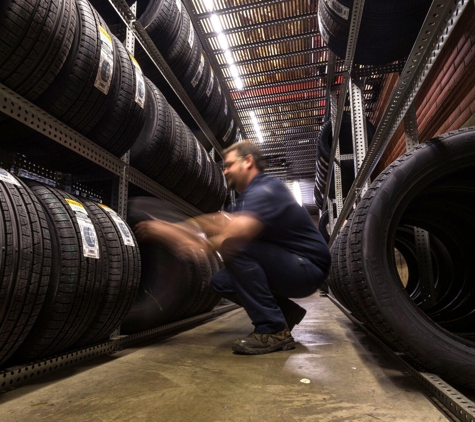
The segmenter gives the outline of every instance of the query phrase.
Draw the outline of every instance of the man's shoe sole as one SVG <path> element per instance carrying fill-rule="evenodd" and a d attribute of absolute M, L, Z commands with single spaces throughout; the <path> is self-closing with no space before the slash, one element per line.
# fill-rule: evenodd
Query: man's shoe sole
<path fill-rule="evenodd" d="M 238 354 L 251 355 L 256 355 L 265 354 L 280 350 L 290 350 L 295 348 L 296 344 L 293 338 L 282 340 L 282 341 L 273 346 L 266 348 L 249 348 L 240 344 L 234 344 L 232 348 L 234 352 Z"/>

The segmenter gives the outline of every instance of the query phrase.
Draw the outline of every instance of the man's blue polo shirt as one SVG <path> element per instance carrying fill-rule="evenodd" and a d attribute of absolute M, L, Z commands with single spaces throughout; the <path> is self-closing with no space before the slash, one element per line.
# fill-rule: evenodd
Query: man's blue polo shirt
<path fill-rule="evenodd" d="M 327 244 L 306 210 L 299 205 L 290 191 L 283 182 L 268 175 L 261 173 L 256 176 L 239 196 L 236 201 L 236 206 L 227 210 L 231 212 L 246 212 L 260 220 L 264 225 L 264 229 L 259 238 L 262 241 L 277 245 L 291 252 L 307 258 L 314 263 L 324 272 L 328 271 L 331 261 L 331 257 Z"/>

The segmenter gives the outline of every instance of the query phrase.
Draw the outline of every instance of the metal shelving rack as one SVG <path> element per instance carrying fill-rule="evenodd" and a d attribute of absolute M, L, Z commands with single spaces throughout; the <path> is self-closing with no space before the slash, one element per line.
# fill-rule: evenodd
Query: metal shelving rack
<path fill-rule="evenodd" d="M 330 157 L 329 169 L 335 169 L 335 187 L 337 211 L 337 222 L 333 224 L 333 206 L 328 207 L 331 234 L 329 246 L 333 244 L 341 227 L 359 198 L 364 194 L 369 184 L 369 178 L 399 125 L 404 119 L 407 150 L 415 147 L 419 142 L 413 101 L 444 45 L 470 0 L 447 0 L 433 1 L 414 46 L 402 70 L 394 68 L 393 71 L 401 70 L 400 77 L 374 136 L 371 146 L 367 146 L 363 93 L 364 76 L 372 72 L 377 72 L 379 67 L 364 69 L 362 72 L 352 68 L 356 39 L 364 0 L 355 0 L 353 4 L 352 21 L 345 61 L 343 80 L 338 92 L 335 88 L 327 89 L 326 118 L 331 116 L 332 122 L 333 139 L 337 139 L 346 100 L 346 91 L 349 83 L 350 89 L 350 106 L 354 147 L 353 157 L 339 156 L 339 142 L 333 142 Z M 427 373 L 416 364 L 405 359 L 389 347 L 370 331 L 333 297 L 329 295 L 330 299 L 357 325 L 380 344 L 385 349 L 403 366 L 404 370 L 414 376 L 433 396 L 437 405 L 441 404 L 459 420 L 475 422 L 475 403 L 463 395 L 436 375 Z M 343 159 L 354 159 L 356 176 L 344 203 L 342 203 L 341 173 L 338 166 L 334 166 L 333 161 Z M 416 228 L 416 248 L 423 267 L 427 269 L 427 279 L 423 286 L 431 286 L 431 269 L 428 233 Z M 328 171 L 323 212 L 329 200 L 328 195 L 332 172 Z M 328 64 L 328 75 L 333 75 L 335 68 L 335 57 L 331 52 Z"/>
<path fill-rule="evenodd" d="M 365 185 L 385 150 L 392 136 L 405 116 L 426 77 L 458 20 L 470 0 L 439 0 L 432 3 L 412 50 L 406 62 L 388 105 L 376 130 L 373 141 L 366 155 L 362 151 L 360 155 L 355 147 L 357 163 L 360 163 L 354 182 L 346 198 L 345 204 L 340 207 L 337 220 L 331 234 L 330 242 L 331 246 L 350 211 L 357 200 L 364 192 Z M 336 100 L 332 100 L 332 115 L 336 114 L 333 132 L 333 139 L 337 139 L 334 132 L 339 133 L 339 119 L 343 112 L 344 102 L 346 96 L 341 94 L 347 91 L 342 87 L 338 100 L 338 104 L 333 111 Z M 349 72 L 354 52 L 355 33 L 350 31 L 350 39 L 345 60 L 346 72 Z M 364 121 L 364 109 L 363 104 L 357 102 L 352 108 L 354 119 Z M 332 168 L 333 161 L 336 153 L 337 143 L 333 143 L 331 152 L 329 168 Z M 357 130 L 355 142 L 362 143 L 361 132 Z M 330 170 L 327 177 L 327 188 L 325 200 L 328 196 L 329 184 L 331 176 Z M 334 90 L 329 97 L 336 97 Z M 356 19 L 354 9 L 352 19 Z M 352 75 L 347 74 L 345 80 Z"/>
<path fill-rule="evenodd" d="M 126 217 L 129 182 L 156 196 L 169 202 L 177 207 L 188 216 L 198 215 L 202 212 L 129 165 L 129 152 L 120 158 L 113 155 L 7 87 L 0 83 L 0 111 L 44 135 L 101 167 L 113 175 L 118 176 L 118 183 L 114 186 L 117 211 L 122 217 Z M 113 353 L 131 345 L 217 316 L 240 307 L 236 305 L 226 305 L 207 313 L 153 329 L 131 335 L 120 335 L 116 332 L 107 342 L 75 350 L 49 358 L 7 369 L 0 372 L 0 391 L 4 391 L 66 367 L 101 355 Z M 135 18 L 135 5 L 130 8 L 124 0 L 109 0 L 127 25 L 125 45 L 133 55 L 134 39 L 138 40 L 200 128 L 213 147 L 210 155 L 214 161 L 216 153 L 222 156 L 222 148 L 172 71 L 161 55 L 141 24 Z M 93 175 L 85 178 L 93 180 L 104 178 L 102 174 L 98 176 Z M 234 108 L 232 112 L 237 116 Z"/>

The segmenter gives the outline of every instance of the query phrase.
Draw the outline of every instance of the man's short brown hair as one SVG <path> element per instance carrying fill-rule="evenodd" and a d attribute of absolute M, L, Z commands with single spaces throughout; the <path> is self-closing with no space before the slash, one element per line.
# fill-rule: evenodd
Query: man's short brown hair
<path fill-rule="evenodd" d="M 266 163 L 261 150 L 259 146 L 253 142 L 249 140 L 244 140 L 234 144 L 229 147 L 223 151 L 223 156 L 226 157 L 226 155 L 233 151 L 236 151 L 238 156 L 244 157 L 248 155 L 252 155 L 256 166 L 259 171 L 263 171 L 266 167 Z"/>

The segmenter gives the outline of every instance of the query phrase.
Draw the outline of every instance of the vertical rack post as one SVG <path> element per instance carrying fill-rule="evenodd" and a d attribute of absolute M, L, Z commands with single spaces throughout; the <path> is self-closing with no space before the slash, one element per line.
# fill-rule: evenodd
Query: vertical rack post
<path fill-rule="evenodd" d="M 365 82 L 364 78 L 356 78 L 350 77 L 350 98 L 351 116 L 352 132 L 354 156 L 355 174 L 356 175 L 361 167 L 368 149 L 366 119 L 364 107 L 364 86 Z M 369 186 L 367 181 L 361 189 L 360 195 L 363 196 Z"/>
<path fill-rule="evenodd" d="M 419 281 L 421 285 L 421 289 L 424 295 L 424 302 L 421 306 L 422 309 L 426 309 L 435 303 L 435 291 L 433 270 L 431 257 L 429 233 L 425 230 L 418 227 L 414 227 L 414 231 L 417 263 L 419 268 Z M 409 151 L 419 145 L 418 131 L 416 113 L 414 102 L 409 107 L 404 118 L 404 123 L 406 150 Z"/>
<path fill-rule="evenodd" d="M 338 217 L 343 206 L 342 189 L 341 169 L 339 165 L 332 165 L 331 168 L 329 163 L 328 172 L 330 173 L 334 170 L 335 193 L 337 212 L 336 218 Z M 338 101 L 336 91 L 332 89 L 330 94 L 331 112 L 332 127 L 334 127 L 338 124 L 337 119 Z M 339 130 L 333 132 L 337 137 L 333 136 L 333 143 L 336 143 L 335 156 L 336 162 L 340 163 Z M 330 211 L 333 206 L 332 202 L 328 201 L 328 207 L 329 222 L 331 216 L 330 229 L 330 234 L 332 231 L 334 226 L 333 217 L 333 209 Z M 331 173 L 327 177 L 328 183 L 331 183 Z M 341 124 L 342 113 L 340 113 L 340 126 Z M 329 187 L 326 188 L 326 193 L 329 192 Z"/>

